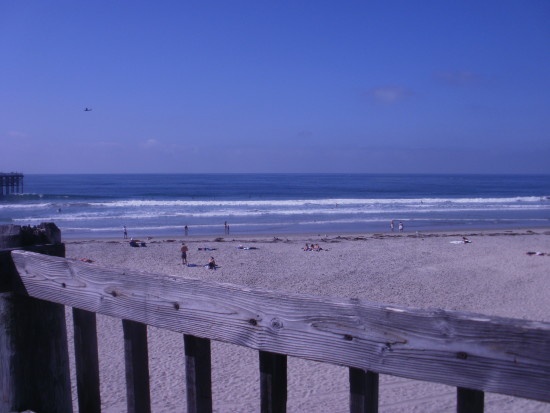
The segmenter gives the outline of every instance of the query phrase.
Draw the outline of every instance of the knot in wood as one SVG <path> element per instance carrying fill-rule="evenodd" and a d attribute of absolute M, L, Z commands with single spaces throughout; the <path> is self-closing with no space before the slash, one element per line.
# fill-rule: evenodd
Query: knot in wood
<path fill-rule="evenodd" d="M 283 328 L 283 323 L 280 319 L 276 318 L 273 318 L 270 323 L 272 328 L 276 329 L 280 329 Z"/>
<path fill-rule="evenodd" d="M 465 352 L 458 352 L 457 354 L 457 358 L 459 359 L 466 360 L 468 358 L 468 354 Z"/>
<path fill-rule="evenodd" d="M 249 319 L 248 321 L 252 326 L 256 326 L 257 325 L 257 321 L 254 319 Z"/>
<path fill-rule="evenodd" d="M 63 288 L 66 288 L 66 283 L 63 283 L 61 284 Z"/>
<path fill-rule="evenodd" d="M 178 309 L 179 311 L 180 307 L 179 303 L 174 303 L 174 307 L 177 311 Z"/>
<path fill-rule="evenodd" d="M 345 335 L 344 336 L 344 340 L 348 341 L 352 341 L 353 340 L 353 336 L 347 334 Z"/>
<path fill-rule="evenodd" d="M 111 293 L 111 294 L 113 297 L 117 297 L 118 293 L 117 295 L 117 292 L 113 290 Z"/>

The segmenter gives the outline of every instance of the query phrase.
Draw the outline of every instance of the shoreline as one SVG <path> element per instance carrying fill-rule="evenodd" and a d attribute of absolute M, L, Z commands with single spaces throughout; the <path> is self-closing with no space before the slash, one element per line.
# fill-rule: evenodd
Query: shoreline
<path fill-rule="evenodd" d="M 504 227 L 489 229 L 486 228 L 455 230 L 405 231 L 401 232 L 397 231 L 373 232 L 362 231 L 320 232 L 294 233 L 273 233 L 225 234 L 197 235 L 182 235 L 176 236 L 168 235 L 145 237 L 134 237 L 137 239 L 148 242 L 169 241 L 185 241 L 194 242 L 198 241 L 211 242 L 226 242 L 244 240 L 270 241 L 274 239 L 300 241 L 314 238 L 319 239 L 333 239 L 338 237 L 348 239 L 359 237 L 368 238 L 393 237 L 426 237 L 466 236 L 509 235 L 534 235 L 538 234 L 545 235 L 550 235 L 550 226 L 545 227 L 518 227 L 510 228 Z M 89 241 L 96 242 L 111 242 L 116 241 L 125 242 L 129 242 L 131 237 L 124 239 L 121 237 L 80 237 L 72 238 L 62 238 L 63 243 L 72 243 Z M 219 238 L 223 241 L 214 241 Z"/>
<path fill-rule="evenodd" d="M 235 236 L 253 236 L 262 237 L 275 235 L 280 237 L 304 234 L 337 234 L 344 233 L 348 234 L 379 233 L 390 233 L 388 220 L 388 225 L 373 226 L 359 229 L 348 225 L 345 225 L 340 228 L 331 225 L 323 230 L 320 226 L 316 229 L 309 229 L 273 230 L 269 229 L 261 230 L 250 230 L 245 231 L 235 230 L 235 224 L 231 225 L 231 230 L 230 235 Z M 425 233 L 440 232 L 511 230 L 516 230 L 524 228 L 537 229 L 550 229 L 550 219 L 549 223 L 534 225 L 496 225 L 448 226 L 442 227 L 430 225 L 428 226 L 419 226 L 413 225 L 411 221 L 405 221 L 405 232 L 410 233 L 421 232 Z M 144 238 L 151 237 L 156 238 L 179 237 L 217 237 L 227 235 L 222 226 L 215 226 L 218 230 L 204 230 L 199 227 L 190 227 L 189 231 L 189 235 L 185 235 L 183 230 L 176 229 L 168 231 L 149 231 L 142 229 L 134 229 L 128 226 L 128 235 L 135 238 Z M 98 238 L 118 238 L 122 236 L 122 226 L 121 230 L 113 231 L 105 231 L 73 232 L 70 230 L 62 230 L 65 239 Z M 398 233 L 398 220 L 396 220 L 394 233 Z"/>

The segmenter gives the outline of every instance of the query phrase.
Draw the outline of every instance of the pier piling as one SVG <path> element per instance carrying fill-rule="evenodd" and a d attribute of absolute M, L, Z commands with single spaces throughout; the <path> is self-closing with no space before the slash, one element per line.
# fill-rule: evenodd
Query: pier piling
<path fill-rule="evenodd" d="M 24 189 L 23 184 L 24 175 L 21 173 L 0 173 L 0 197 L 6 195 L 17 193 L 22 193 Z"/>

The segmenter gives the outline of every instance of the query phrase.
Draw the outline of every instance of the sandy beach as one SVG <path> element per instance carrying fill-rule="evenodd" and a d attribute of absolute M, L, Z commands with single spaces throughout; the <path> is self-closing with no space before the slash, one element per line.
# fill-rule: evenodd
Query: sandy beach
<path fill-rule="evenodd" d="M 412 233 L 405 232 L 260 236 L 190 237 L 183 239 L 189 248 L 189 261 L 194 267 L 182 266 L 179 249 L 182 238 L 146 238 L 147 248 L 131 248 L 125 240 L 71 240 L 66 242 L 68 258 L 89 259 L 100 265 L 126 267 L 151 272 L 315 295 L 359 298 L 381 303 L 420 308 L 438 308 L 550 322 L 550 228 L 529 229 Z M 212 342 L 214 410 L 219 413 L 232 412 L 259 412 L 258 352 L 223 343 Z M 290 358 L 288 364 L 289 412 L 348 412 L 348 377 L 346 368 Z M 183 336 L 149 327 L 152 412 L 185 412 Z M 456 388 L 386 376 L 381 376 L 380 412 L 453 412 L 456 408 Z M 99 315 L 98 324 L 102 400 L 104 412 L 119 412 L 126 410 L 122 330 L 120 321 Z M 550 412 L 550 404 L 488 393 L 485 397 L 487 412 Z M 220 267 L 216 271 L 203 268 L 212 255 Z M 320 244 L 322 251 L 303 251 L 305 243 Z M 457 245 L 464 235 L 472 242 Z M 530 255 L 526 252 L 542 252 L 546 255 Z M 72 340 L 72 325 L 68 322 L 69 334 Z"/>

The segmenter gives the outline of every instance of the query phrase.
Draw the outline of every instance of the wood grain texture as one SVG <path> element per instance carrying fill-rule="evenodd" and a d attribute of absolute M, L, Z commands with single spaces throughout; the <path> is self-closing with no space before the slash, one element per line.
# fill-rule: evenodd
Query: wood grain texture
<path fill-rule="evenodd" d="M 222 341 L 261 350 L 414 379 L 546 401 L 550 400 L 550 323 L 546 323 L 439 310 L 422 310 L 372 303 L 364 300 L 327 298 L 277 292 L 114 268 L 105 268 L 97 265 L 21 251 L 13 251 L 12 257 L 29 295 L 62 304 L 199 337 Z"/>
<path fill-rule="evenodd" d="M 15 269 L 11 255 L 11 251 L 18 250 L 32 251 L 33 252 L 60 257 L 65 257 L 65 244 L 47 244 L 45 245 L 39 245 L 31 246 L 0 249 L 0 292 L 13 292 L 26 294 L 26 292 L 16 269 Z"/>

